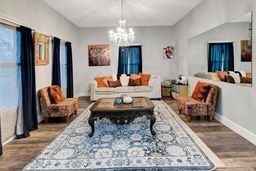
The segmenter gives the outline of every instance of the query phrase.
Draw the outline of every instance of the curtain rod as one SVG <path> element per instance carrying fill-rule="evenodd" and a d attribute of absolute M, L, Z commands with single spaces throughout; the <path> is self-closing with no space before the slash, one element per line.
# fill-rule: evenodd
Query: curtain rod
<path fill-rule="evenodd" d="M 234 41 L 228 41 L 223 40 L 219 41 L 209 41 L 206 43 L 234 43 Z"/>
<path fill-rule="evenodd" d="M 22 23 L 23 22 L 15 21 L 15 20 L 0 14 L 0 22 L 1 24 L 13 27 L 20 27 L 21 25 L 27 27 L 31 28 L 32 30 L 32 32 L 36 32 L 36 30 L 30 26 L 27 25 Z M 52 40 L 54 36 L 55 38 L 55 36 L 47 34 L 41 33 L 43 34 L 50 37 Z M 61 42 L 65 43 L 66 42 L 70 42 L 62 39 L 61 38 Z"/>

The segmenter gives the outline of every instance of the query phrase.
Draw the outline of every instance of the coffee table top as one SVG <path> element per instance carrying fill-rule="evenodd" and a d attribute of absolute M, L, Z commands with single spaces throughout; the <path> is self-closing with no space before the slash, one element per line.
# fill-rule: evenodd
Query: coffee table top
<path fill-rule="evenodd" d="M 97 100 L 90 109 L 92 113 L 93 112 L 112 112 L 131 111 L 142 111 L 153 110 L 154 108 L 154 106 L 150 99 L 146 97 L 133 97 L 133 102 L 129 104 L 115 104 L 114 100 L 116 99 L 114 98 L 102 98 Z"/>

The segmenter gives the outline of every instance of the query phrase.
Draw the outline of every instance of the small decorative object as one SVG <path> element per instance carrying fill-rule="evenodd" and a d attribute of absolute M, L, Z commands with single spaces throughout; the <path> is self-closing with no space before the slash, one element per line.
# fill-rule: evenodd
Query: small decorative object
<path fill-rule="evenodd" d="M 179 75 L 178 79 L 176 81 L 177 84 L 187 85 L 188 83 L 188 79 L 183 75 Z"/>
<path fill-rule="evenodd" d="M 252 58 L 252 47 L 251 40 L 241 40 L 241 61 L 244 62 L 251 62 Z"/>
<path fill-rule="evenodd" d="M 109 45 L 89 45 L 88 48 L 89 65 L 90 66 L 109 66 L 110 64 L 110 49 Z"/>
<path fill-rule="evenodd" d="M 127 95 L 123 95 L 122 97 L 123 101 L 123 103 L 127 104 L 132 103 L 133 100 L 132 97 L 131 97 Z"/>
<path fill-rule="evenodd" d="M 165 48 L 163 48 L 164 53 L 163 57 L 164 55 L 164 59 L 173 59 L 174 57 L 174 47 L 172 46 L 168 46 Z"/>
<path fill-rule="evenodd" d="M 120 97 L 116 97 L 114 102 L 116 103 L 114 104 L 122 104 L 123 103 L 123 99 Z"/>
<path fill-rule="evenodd" d="M 49 44 L 50 40 L 49 36 L 44 35 L 40 33 L 35 32 L 34 35 L 34 41 L 35 57 L 35 65 L 45 65 L 49 64 Z"/>

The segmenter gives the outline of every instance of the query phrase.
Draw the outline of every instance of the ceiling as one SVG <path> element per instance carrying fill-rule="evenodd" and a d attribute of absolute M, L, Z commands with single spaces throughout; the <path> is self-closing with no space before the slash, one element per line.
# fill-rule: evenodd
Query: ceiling
<path fill-rule="evenodd" d="M 191 10 L 203 0 L 124 0 L 124 18 L 126 19 L 129 26 L 162 26 L 173 25 L 181 19 Z M 79 27 L 103 27 L 116 26 L 119 19 L 121 15 L 121 0 L 43 0 L 48 4 L 57 11 L 73 23 Z"/>

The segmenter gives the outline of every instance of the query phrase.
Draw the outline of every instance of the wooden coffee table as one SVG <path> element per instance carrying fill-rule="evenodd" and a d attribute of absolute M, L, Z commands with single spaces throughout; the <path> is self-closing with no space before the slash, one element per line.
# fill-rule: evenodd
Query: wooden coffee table
<path fill-rule="evenodd" d="M 154 106 L 150 99 L 146 97 L 134 97 L 132 103 L 130 104 L 119 104 L 119 105 L 114 103 L 114 98 L 103 98 L 98 100 L 94 103 L 90 109 L 91 113 L 88 122 L 91 127 L 91 132 L 89 133 L 89 137 L 92 137 L 94 133 L 95 129 L 94 123 L 97 119 L 106 118 L 110 119 L 110 121 L 116 124 L 125 124 L 131 122 L 136 118 L 145 115 L 150 121 L 150 130 L 152 135 L 156 134 L 154 130 L 153 131 L 153 126 L 156 120 L 155 116 L 154 115 Z"/>

